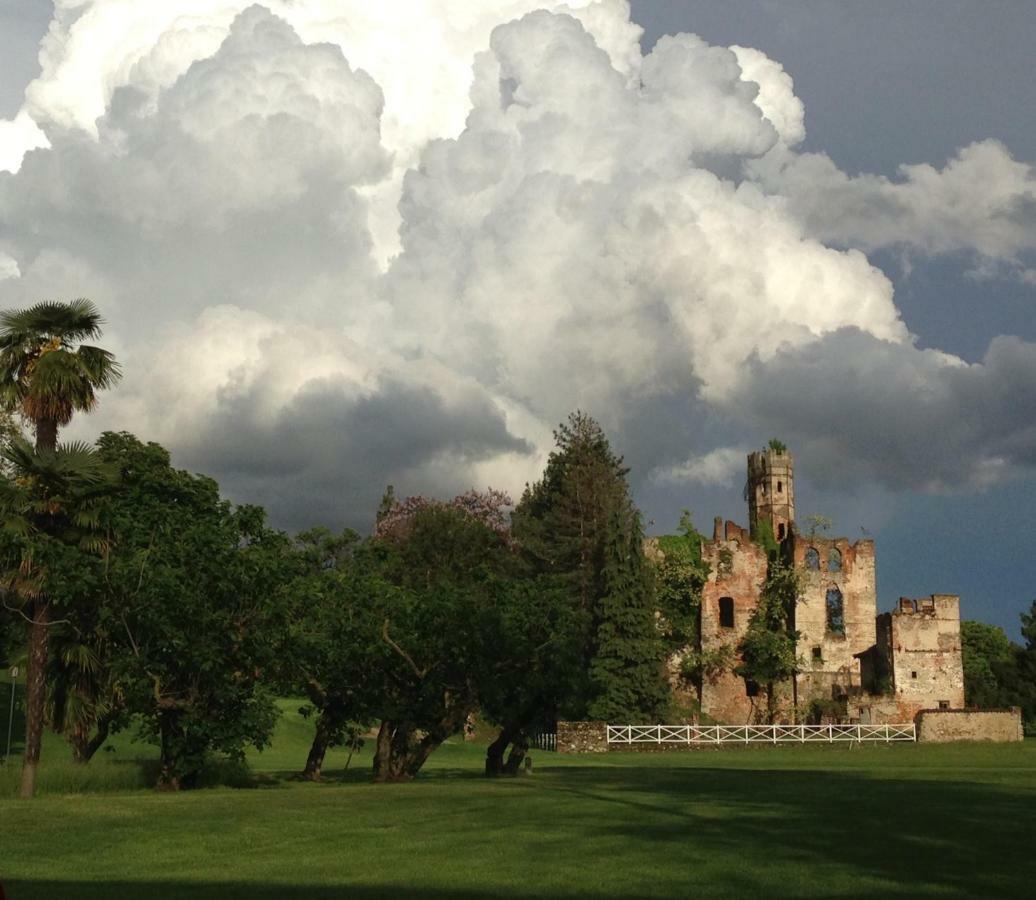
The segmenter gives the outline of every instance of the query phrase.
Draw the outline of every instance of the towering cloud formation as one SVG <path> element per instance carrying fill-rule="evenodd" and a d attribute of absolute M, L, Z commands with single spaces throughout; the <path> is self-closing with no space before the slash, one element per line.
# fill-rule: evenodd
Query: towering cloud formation
<path fill-rule="evenodd" d="M 128 0 L 61 0 L 19 128 L 39 124 L 51 146 L 28 153 L 18 172 L 0 177 L 0 307 L 84 293 L 101 303 L 129 377 L 90 427 L 123 427 L 171 446 L 181 463 L 213 472 L 239 497 L 267 503 L 286 526 L 322 521 L 364 525 L 384 484 L 445 494 L 488 483 L 515 490 L 541 466 L 553 425 L 576 405 L 593 411 L 633 453 L 640 474 L 654 468 L 662 479 L 722 481 L 736 451 L 712 448 L 681 411 L 691 408 L 724 421 L 725 439 L 740 442 L 774 426 L 802 447 L 818 474 L 847 459 L 867 476 L 911 487 L 989 484 L 1035 462 L 1036 437 L 1013 419 L 1016 403 L 1036 405 L 1035 349 L 1019 341 L 998 341 L 980 366 L 915 347 L 894 306 L 890 281 L 858 250 L 908 241 L 927 253 L 963 247 L 1024 271 L 1032 172 L 992 144 L 967 149 L 945 169 L 906 170 L 903 183 L 843 176 L 826 158 L 799 154 L 804 111 L 782 66 L 754 49 L 713 47 L 690 34 L 666 38 L 644 56 L 625 0 L 604 0 L 542 10 L 534 0 L 388 2 L 272 0 L 264 7 L 226 0 L 190 0 L 146 11 Z M 998 173 L 996 197 L 970 206 L 959 199 L 975 171 Z M 917 465 L 930 430 L 941 434 L 934 460 Z M 847 215 L 833 217 L 817 197 L 838 197 Z M 969 241 L 968 215 L 983 224 Z"/>

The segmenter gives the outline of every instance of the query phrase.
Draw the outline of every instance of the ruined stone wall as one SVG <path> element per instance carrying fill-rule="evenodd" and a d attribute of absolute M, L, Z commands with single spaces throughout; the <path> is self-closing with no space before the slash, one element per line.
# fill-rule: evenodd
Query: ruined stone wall
<path fill-rule="evenodd" d="M 924 709 L 962 709 L 965 704 L 960 632 L 959 597 L 937 594 L 919 600 L 901 599 L 898 610 L 887 615 L 888 653 L 891 663 L 892 687 L 896 701 L 906 708 L 913 705 L 915 712 Z"/>
<path fill-rule="evenodd" d="M 862 690 L 860 661 L 854 656 L 868 650 L 875 642 L 876 593 L 874 544 L 870 539 L 851 543 L 846 538 L 826 539 L 794 535 L 791 557 L 800 577 L 801 594 L 795 613 L 795 627 L 800 633 L 798 652 L 805 669 L 797 677 L 799 704 L 804 707 L 812 698 L 826 699 L 857 694 Z M 841 631 L 837 621 L 831 622 L 828 612 L 828 591 L 837 591 L 841 598 Z"/>
<path fill-rule="evenodd" d="M 1024 740 L 1020 710 L 1016 707 L 1008 710 L 924 710 L 918 713 L 916 720 L 918 741 L 929 742 L 974 741 L 1012 742 Z"/>
<path fill-rule="evenodd" d="M 764 549 L 748 540 L 747 532 L 728 521 L 721 540 L 703 542 L 703 560 L 710 566 L 710 573 L 703 588 L 701 616 L 701 645 L 704 652 L 726 646 L 736 648 L 747 629 L 750 616 L 758 605 L 760 590 L 767 576 L 767 557 Z M 755 720 L 757 710 L 765 710 L 766 699 L 761 687 L 757 698 L 748 697 L 745 680 L 727 671 L 714 680 L 705 680 L 702 686 L 701 707 L 703 712 L 716 721 L 733 724 L 739 724 Z M 732 599 L 734 625 L 728 626 L 721 623 L 721 600 L 724 596 Z"/>
<path fill-rule="evenodd" d="M 607 734 L 607 723 L 594 721 L 590 722 L 572 722 L 558 721 L 557 726 L 557 737 L 556 746 L 557 752 L 574 753 L 595 753 L 608 751 Z"/>
<path fill-rule="evenodd" d="M 863 724 L 877 725 L 888 724 L 907 724 L 914 721 L 917 711 L 916 703 L 908 701 L 900 701 L 890 695 L 873 695 L 864 693 L 860 696 L 852 699 L 848 705 L 849 718 Z"/>

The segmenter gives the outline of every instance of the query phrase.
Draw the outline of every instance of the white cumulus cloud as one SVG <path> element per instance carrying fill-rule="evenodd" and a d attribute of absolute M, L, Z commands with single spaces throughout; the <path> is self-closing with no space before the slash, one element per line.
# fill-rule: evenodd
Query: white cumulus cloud
<path fill-rule="evenodd" d="M 1032 346 L 1017 340 L 996 343 L 976 366 L 915 345 L 896 308 L 891 283 L 862 251 L 907 240 L 930 254 L 966 245 L 989 258 L 1022 261 L 1028 249 L 1031 171 L 996 144 L 975 145 L 941 170 L 912 166 L 898 182 L 841 173 L 824 157 L 799 153 L 805 114 L 784 68 L 755 49 L 716 47 L 691 34 L 664 38 L 645 56 L 625 0 L 545 5 L 535 0 L 388 0 L 271 0 L 264 6 L 221 0 L 152 5 L 126 0 L 60 0 L 25 109 L 50 141 L 0 177 L 0 308 L 86 294 L 99 303 L 110 322 L 104 339 L 125 363 L 127 379 L 79 429 L 124 428 L 169 445 L 179 463 L 216 474 L 236 498 L 268 504 L 282 524 L 367 523 L 382 487 L 446 494 L 489 483 L 516 492 L 541 469 L 554 425 L 577 406 L 596 416 L 658 482 L 720 484 L 744 464 L 741 446 L 778 432 L 821 472 L 847 460 L 868 478 L 928 489 L 988 484 L 1036 465 L 1036 436 L 1015 412 L 1036 402 Z M 735 432 L 710 450 L 687 410 L 715 416 Z M 844 216 L 826 214 L 809 196 L 810 185 L 843 206 Z"/>
<path fill-rule="evenodd" d="M 731 486 L 738 478 L 743 476 L 747 451 L 741 447 L 719 447 L 699 456 L 693 456 L 677 464 L 656 469 L 651 472 L 652 481 L 662 484 L 695 484 Z"/>
<path fill-rule="evenodd" d="M 868 174 L 851 176 L 839 170 L 827 155 L 778 152 L 749 164 L 753 175 L 766 191 L 782 198 L 811 235 L 821 240 L 864 249 L 903 247 L 929 255 L 969 250 L 987 263 L 998 262 L 1022 273 L 1026 270 L 1025 260 L 1036 252 L 1036 166 L 1014 159 L 1001 143 L 988 139 L 963 148 L 940 168 L 927 164 L 900 165 L 898 179 Z"/>

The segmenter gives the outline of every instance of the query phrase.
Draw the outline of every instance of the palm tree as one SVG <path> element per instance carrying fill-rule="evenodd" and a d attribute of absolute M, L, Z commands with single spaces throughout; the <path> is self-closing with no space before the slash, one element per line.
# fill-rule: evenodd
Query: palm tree
<path fill-rule="evenodd" d="M 0 504 L 8 529 L 21 530 L 22 558 L 6 579 L 8 592 L 25 601 L 31 623 L 26 704 L 26 737 L 21 796 L 33 796 L 40 752 L 46 696 L 45 675 L 52 599 L 47 590 L 46 567 L 37 565 L 34 551 L 41 537 L 57 539 L 59 529 L 71 540 L 87 523 L 79 492 L 92 482 L 97 484 L 98 459 L 91 458 L 92 450 L 82 445 L 59 448 L 57 442 L 58 427 L 68 424 L 76 411 L 89 411 L 96 404 L 96 392 L 116 384 L 121 371 L 111 352 L 78 342 L 99 337 L 103 320 L 94 304 L 84 298 L 65 303 L 45 302 L 23 310 L 8 310 L 0 313 L 0 408 L 20 412 L 35 430 L 35 451 L 23 441 L 14 439 L 4 453 L 17 478 L 6 486 Z"/>
<path fill-rule="evenodd" d="M 1 454 L 10 469 L 11 477 L 0 482 L 0 523 L 8 539 L 5 548 L 10 550 L 0 569 L 0 588 L 5 596 L 5 605 L 20 612 L 31 623 L 27 673 L 25 755 L 20 793 L 24 798 L 34 795 L 45 711 L 49 632 L 51 625 L 52 588 L 56 578 L 66 577 L 70 549 L 99 554 L 108 547 L 100 522 L 101 500 L 114 481 L 113 473 L 93 447 L 80 443 L 57 446 L 53 452 L 38 451 L 22 437 L 15 437 Z M 8 598 L 22 603 L 22 610 L 7 603 Z"/>
<path fill-rule="evenodd" d="M 72 749 L 74 762 L 87 763 L 106 741 L 123 708 L 122 694 L 106 661 L 107 641 L 94 629 L 84 634 L 69 628 L 56 628 L 50 638 L 50 662 L 48 670 L 49 693 L 48 716 L 54 730 L 65 735 Z"/>
<path fill-rule="evenodd" d="M 70 422 L 75 411 L 90 411 L 96 403 L 96 391 L 114 386 L 122 373 L 111 352 L 76 342 L 99 337 L 103 321 L 95 305 L 85 298 L 66 303 L 44 302 L 24 310 L 8 310 L 0 313 L 0 406 L 9 410 L 19 410 L 35 429 L 37 449 L 53 451 L 57 446 L 57 428 Z"/>

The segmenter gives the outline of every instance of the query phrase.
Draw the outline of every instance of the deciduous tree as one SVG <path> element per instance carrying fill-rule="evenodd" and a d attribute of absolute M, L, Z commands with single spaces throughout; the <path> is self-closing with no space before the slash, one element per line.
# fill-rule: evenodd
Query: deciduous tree
<path fill-rule="evenodd" d="M 380 690 L 381 720 L 375 751 L 374 775 L 375 781 L 400 781 L 414 777 L 433 751 L 452 735 L 460 733 L 479 700 L 479 677 L 489 654 L 494 652 L 491 621 L 514 557 L 506 533 L 492 527 L 482 515 L 463 504 L 418 504 L 401 525 L 388 531 L 378 542 L 384 555 L 380 569 L 392 590 L 381 590 L 370 602 L 379 614 L 384 657 Z"/>
<path fill-rule="evenodd" d="M 286 591 L 290 605 L 288 639 L 279 667 L 283 673 L 282 684 L 293 693 L 302 693 L 310 703 L 304 709 L 314 715 L 314 736 L 302 774 L 306 780 L 319 780 L 327 750 L 348 741 L 357 742 L 362 727 L 374 720 L 378 709 L 378 672 L 385 655 L 376 608 L 371 600 L 388 588 L 371 569 L 368 547 L 354 531 L 336 535 L 319 527 L 297 535 L 294 546 L 302 568 Z"/>
<path fill-rule="evenodd" d="M 132 435 L 106 433 L 99 442 L 104 456 L 121 470 L 122 489 L 105 514 L 116 543 L 108 565 L 103 620 L 110 633 L 120 636 L 120 648 L 111 661 L 113 676 L 125 698 L 126 709 L 138 717 L 145 735 L 160 746 L 159 786 L 175 789 L 195 785 L 209 756 L 216 751 L 241 759 L 246 745 L 265 746 L 277 716 L 267 682 L 286 629 L 284 591 L 295 561 L 287 537 L 266 527 L 261 508 L 232 505 L 221 498 L 215 481 L 172 468 L 167 451 L 155 444 L 143 444 Z"/>
<path fill-rule="evenodd" d="M 992 708 L 1008 705 L 1008 691 L 1017 677 L 1017 658 L 1021 649 L 1010 640 L 1001 628 L 982 622 L 965 620 L 961 622 L 961 638 L 966 702 L 968 706 Z"/>
<path fill-rule="evenodd" d="M 571 604 L 569 594 L 559 579 L 548 576 L 531 576 L 526 573 L 501 582 L 496 592 L 496 602 L 487 612 L 484 622 L 484 652 L 480 658 L 477 679 L 480 712 L 486 719 L 501 729 L 487 749 L 485 772 L 488 776 L 516 775 L 520 770 L 534 733 L 550 730 L 556 721 L 559 698 L 565 697 L 568 682 L 582 677 L 581 638 L 585 631 L 582 614 Z"/>

